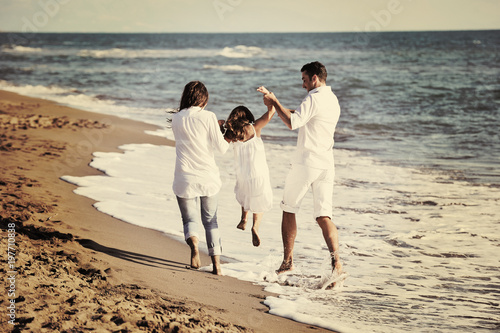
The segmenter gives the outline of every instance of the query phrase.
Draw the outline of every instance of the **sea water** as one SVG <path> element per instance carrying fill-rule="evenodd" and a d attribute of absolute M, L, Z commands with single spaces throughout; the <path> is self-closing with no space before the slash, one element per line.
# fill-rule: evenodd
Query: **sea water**
<path fill-rule="evenodd" d="M 250 232 L 236 229 L 241 213 L 233 193 L 235 180 L 232 151 L 217 157 L 223 183 L 220 197 L 219 220 L 225 255 L 224 274 L 259 284 L 278 295 L 264 300 L 273 314 L 343 332 L 419 332 L 498 331 L 500 327 L 500 272 L 498 254 L 500 243 L 500 171 L 500 142 L 497 129 L 500 104 L 499 31 L 452 32 L 279 34 L 0 34 L 0 88 L 89 110 L 139 120 L 158 125 L 163 129 L 150 134 L 173 138 L 166 119 L 177 106 L 184 86 L 189 80 L 203 80 L 211 94 L 207 108 L 223 120 L 236 105 L 246 105 L 258 116 L 266 111 L 256 87 L 266 85 L 288 108 L 296 108 L 306 93 L 301 87 L 300 66 L 315 59 L 325 63 L 329 73 L 328 83 L 339 97 L 342 112 L 335 136 L 335 162 L 334 221 L 339 229 L 341 259 L 348 276 L 341 287 L 322 291 L 317 284 L 328 272 L 328 251 L 312 213 L 312 194 L 307 195 L 299 212 L 294 271 L 277 277 L 274 271 L 282 260 L 279 205 L 297 135 L 275 117 L 263 132 L 274 195 L 274 208 L 265 215 L 260 229 L 261 247 L 252 247 Z M 175 158 L 174 147 L 132 144 L 123 146 L 123 153 L 94 153 L 93 167 L 106 172 L 106 176 L 72 177 L 70 170 L 63 179 L 79 186 L 74 192 L 96 199 L 96 208 L 129 223 L 161 231 L 182 241 L 180 214 L 171 187 Z"/>

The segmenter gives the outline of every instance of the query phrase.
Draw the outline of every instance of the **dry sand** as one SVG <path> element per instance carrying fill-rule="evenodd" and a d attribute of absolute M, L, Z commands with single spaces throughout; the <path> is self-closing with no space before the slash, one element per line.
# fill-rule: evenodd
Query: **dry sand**
<path fill-rule="evenodd" d="M 0 300 L 0 331 L 59 332 L 135 332 L 139 331 L 164 332 L 316 332 L 325 330 L 269 314 L 263 301 L 268 294 L 261 287 L 225 276 L 214 276 L 206 272 L 185 269 L 189 261 L 189 249 L 187 245 L 174 240 L 159 232 L 131 225 L 99 212 L 92 206 L 93 200 L 73 194 L 74 186 L 59 179 L 62 175 L 82 176 L 100 173 L 88 165 L 94 151 L 119 151 L 118 146 L 127 143 L 150 143 L 160 145 L 173 145 L 167 139 L 144 134 L 145 130 L 155 130 L 154 126 L 110 116 L 82 111 L 43 100 L 31 98 L 0 90 L 0 219 L 2 231 L 0 271 L 3 275 L 6 287 Z M 203 254 L 202 265 L 210 265 L 210 258 Z M 9 324 L 10 314 L 15 315 L 15 327 Z"/>

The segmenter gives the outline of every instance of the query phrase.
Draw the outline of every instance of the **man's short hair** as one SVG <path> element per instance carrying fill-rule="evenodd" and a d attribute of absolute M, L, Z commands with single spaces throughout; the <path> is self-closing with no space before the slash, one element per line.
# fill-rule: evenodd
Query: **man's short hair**
<path fill-rule="evenodd" d="M 317 75 L 318 79 L 322 82 L 326 82 L 327 75 L 327 71 L 325 66 L 321 63 L 317 61 L 306 64 L 302 67 L 301 72 L 305 72 L 311 80 L 314 75 Z"/>

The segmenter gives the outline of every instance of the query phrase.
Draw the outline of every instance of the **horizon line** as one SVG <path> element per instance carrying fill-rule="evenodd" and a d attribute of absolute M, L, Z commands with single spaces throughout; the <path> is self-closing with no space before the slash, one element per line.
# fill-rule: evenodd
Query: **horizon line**
<path fill-rule="evenodd" d="M 16 31 L 6 31 L 0 30 L 0 33 L 32 34 L 75 34 L 296 34 L 319 33 L 317 34 L 326 33 L 366 33 L 370 34 L 375 33 L 392 33 L 399 32 L 397 33 L 412 32 L 458 32 L 481 31 L 500 31 L 500 28 L 487 28 L 489 29 L 481 28 L 476 29 L 468 28 L 470 29 L 463 28 L 465 29 L 440 29 L 418 30 L 395 30 L 373 31 L 299 31 L 270 31 L 228 32 L 220 32 L 214 31 L 210 32 L 204 31 L 182 32 L 181 31 L 175 32 L 150 32 L 124 31 L 120 32 L 114 31 L 100 31 L 96 32 L 76 31 L 42 31 L 38 32 Z"/>

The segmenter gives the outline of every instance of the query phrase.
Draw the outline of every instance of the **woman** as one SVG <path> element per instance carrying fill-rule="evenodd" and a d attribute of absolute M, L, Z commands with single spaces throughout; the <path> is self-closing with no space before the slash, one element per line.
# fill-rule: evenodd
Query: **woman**
<path fill-rule="evenodd" d="M 172 116 L 172 127 L 176 143 L 176 161 L 173 185 L 173 190 L 176 196 L 182 217 L 185 239 L 191 250 L 191 267 L 197 269 L 201 266 L 198 247 L 199 237 L 198 233 L 200 218 L 205 230 L 206 240 L 213 267 L 212 274 L 221 275 L 220 261 L 221 249 L 221 241 L 217 221 L 218 194 L 222 185 L 219 172 L 214 156 L 215 152 L 222 153 L 227 151 L 229 144 L 223 137 L 215 114 L 204 109 L 208 102 L 209 94 L 203 83 L 198 81 L 192 81 L 185 86 L 180 103 L 179 111 Z"/>

